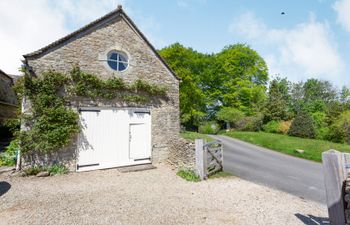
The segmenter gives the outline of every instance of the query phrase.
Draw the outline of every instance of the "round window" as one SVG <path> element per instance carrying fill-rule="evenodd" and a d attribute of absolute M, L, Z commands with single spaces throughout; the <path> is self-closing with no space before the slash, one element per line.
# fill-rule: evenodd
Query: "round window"
<path fill-rule="evenodd" d="M 118 51 L 114 51 L 114 50 L 110 52 L 109 52 L 107 56 L 107 62 L 111 69 L 118 71 L 123 71 L 127 69 L 129 63 L 128 58 L 126 54 Z"/>

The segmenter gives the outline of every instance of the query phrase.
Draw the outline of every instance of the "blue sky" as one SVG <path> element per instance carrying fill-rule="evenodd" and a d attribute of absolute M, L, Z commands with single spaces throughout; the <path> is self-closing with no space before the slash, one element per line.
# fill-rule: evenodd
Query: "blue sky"
<path fill-rule="evenodd" d="M 289 1 L 267 0 L 262 1 L 244 0 L 134 0 L 40 0 L 33 1 L 17 0 L 1 0 L 0 5 L 0 68 L 9 73 L 18 73 L 17 69 L 20 65 L 21 55 L 37 49 L 75 30 L 110 11 L 116 8 L 118 4 L 122 4 L 124 9 L 144 33 L 156 48 L 161 48 L 175 42 L 179 42 L 198 51 L 210 53 L 219 51 L 226 45 L 238 43 L 246 43 L 256 50 L 267 62 L 271 76 L 277 74 L 288 77 L 292 81 L 305 80 L 312 77 L 331 81 L 340 87 L 345 84 L 350 86 L 349 72 L 350 54 L 350 0 L 299 0 Z M 280 14 L 285 11 L 285 15 Z"/>

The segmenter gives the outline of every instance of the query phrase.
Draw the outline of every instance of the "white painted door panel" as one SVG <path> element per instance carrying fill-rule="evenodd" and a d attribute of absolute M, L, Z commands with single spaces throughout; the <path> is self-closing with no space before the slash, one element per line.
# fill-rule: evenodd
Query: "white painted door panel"
<path fill-rule="evenodd" d="M 77 171 L 83 171 L 123 166 L 132 165 L 149 162 L 151 161 L 144 158 L 151 158 L 151 117 L 149 113 L 135 113 L 135 109 L 103 109 L 99 110 L 81 111 L 80 118 L 81 116 L 82 130 L 79 140 L 80 144 L 78 150 Z M 134 137 L 130 140 L 130 134 Z M 138 161 L 138 159 L 146 159 L 144 160 Z"/>
<path fill-rule="evenodd" d="M 89 169 L 98 168 L 100 162 L 98 153 L 103 147 L 101 142 L 102 140 L 98 138 L 99 135 L 102 131 L 99 125 L 99 118 L 102 115 L 98 112 L 87 112 L 83 111 L 81 114 L 81 119 L 82 131 L 79 138 L 79 142 L 80 142 L 78 151 L 78 156 L 77 169 L 81 171 L 87 170 Z"/>
<path fill-rule="evenodd" d="M 137 124 L 130 124 L 130 158 L 134 160 L 141 160 L 150 159 L 151 155 L 150 136 L 147 123 L 139 123 Z"/>

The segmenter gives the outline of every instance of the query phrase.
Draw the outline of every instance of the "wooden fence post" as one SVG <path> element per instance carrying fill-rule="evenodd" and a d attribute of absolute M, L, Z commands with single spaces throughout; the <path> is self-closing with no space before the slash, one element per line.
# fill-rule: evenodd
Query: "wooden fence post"
<path fill-rule="evenodd" d="M 206 155 L 204 153 L 203 148 L 204 144 L 204 140 L 202 139 L 195 139 L 195 151 L 196 167 L 196 171 L 199 176 L 201 180 L 205 179 L 206 175 L 206 169 L 204 160 Z"/>
<path fill-rule="evenodd" d="M 330 224 L 335 225 L 345 225 L 345 212 L 344 214 L 345 206 L 344 208 L 343 189 L 344 182 L 346 179 L 346 173 L 344 155 L 338 151 L 332 150 L 328 151 L 324 152 L 323 151 L 322 156 L 324 179 L 326 190 L 328 211 L 329 215 Z"/>

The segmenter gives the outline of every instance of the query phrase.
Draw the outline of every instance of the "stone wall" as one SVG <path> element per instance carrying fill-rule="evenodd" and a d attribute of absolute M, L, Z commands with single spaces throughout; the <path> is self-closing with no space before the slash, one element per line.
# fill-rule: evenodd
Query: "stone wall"
<path fill-rule="evenodd" d="M 12 88 L 13 84 L 13 80 L 9 77 L 1 72 L 0 73 L 0 125 L 1 125 L 3 121 L 9 118 L 12 118 L 16 116 L 17 106 L 17 100 L 16 95 L 13 89 Z"/>
<path fill-rule="evenodd" d="M 16 95 L 12 88 L 13 84 L 12 78 L 9 77 L 5 75 L 0 72 L 0 102 L 4 102 L 12 105 L 16 105 L 17 104 L 17 100 Z"/>
<path fill-rule="evenodd" d="M 170 164 L 171 164 L 177 168 L 182 168 L 191 169 L 191 170 L 195 168 L 195 145 L 194 141 L 181 138 L 177 139 L 174 139 L 172 142 L 171 149 L 169 153 L 169 160 Z"/>
<path fill-rule="evenodd" d="M 15 117 L 17 112 L 17 108 L 16 106 L 0 102 L 0 125 L 7 119 Z"/>
<path fill-rule="evenodd" d="M 107 79 L 113 77 L 121 77 L 127 82 L 132 82 L 138 79 L 141 79 L 150 83 L 166 86 L 168 90 L 166 100 L 160 99 L 149 104 L 145 105 L 126 105 L 116 101 L 104 101 L 96 102 L 79 99 L 72 103 L 72 107 L 75 108 L 86 106 L 115 107 L 133 107 L 133 106 L 150 108 L 152 119 L 152 161 L 155 163 L 163 161 L 169 157 L 169 153 L 171 140 L 178 138 L 180 128 L 179 115 L 179 82 L 161 61 L 153 51 L 141 37 L 123 17 L 116 17 L 98 25 L 97 29 L 92 28 L 84 31 L 73 38 L 37 56 L 31 56 L 26 58 L 28 64 L 37 76 L 50 69 L 68 74 L 74 65 L 78 65 L 82 70 L 96 75 L 103 79 Z M 112 50 L 117 50 L 125 52 L 129 58 L 129 68 L 124 72 L 116 72 L 109 68 L 106 61 L 108 52 Z M 72 146 L 72 151 L 76 150 L 76 147 Z"/>

